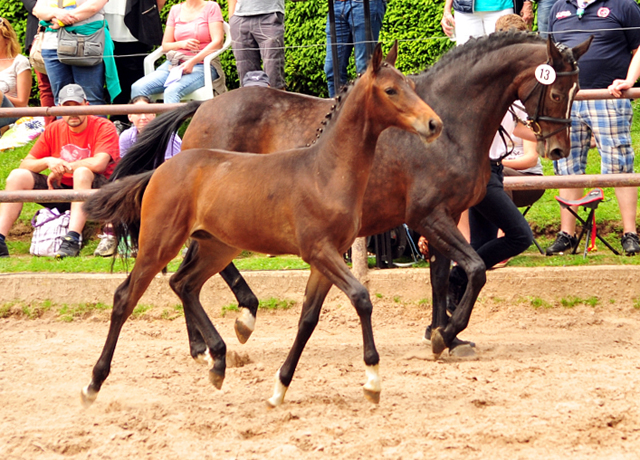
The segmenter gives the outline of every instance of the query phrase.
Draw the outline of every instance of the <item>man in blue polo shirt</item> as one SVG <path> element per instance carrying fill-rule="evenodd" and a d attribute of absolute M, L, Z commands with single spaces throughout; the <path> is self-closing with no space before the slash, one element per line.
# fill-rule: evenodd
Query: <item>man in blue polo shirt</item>
<path fill-rule="evenodd" d="M 594 39 L 588 51 L 581 57 L 579 80 L 581 89 L 607 89 L 615 79 L 625 79 L 634 53 L 640 46 L 640 7 L 632 0 L 559 0 L 554 4 L 549 17 L 550 34 L 554 41 L 571 47 L 583 42 L 590 35 L 594 35 Z M 633 114 L 630 101 L 626 99 L 574 101 L 572 106 L 571 151 L 569 157 L 553 162 L 556 175 L 584 174 L 591 136 L 593 132 L 601 157 L 601 173 L 633 173 L 634 153 L 631 144 L 630 127 Z M 623 224 L 622 248 L 629 256 L 640 252 L 640 243 L 635 226 L 638 195 L 637 187 L 619 187 L 615 189 Z M 555 241 L 546 251 L 547 255 L 563 253 L 572 249 L 576 245 L 575 230 L 576 218 L 568 210 L 561 210 L 561 229 Z M 571 200 L 579 199 L 583 194 L 583 189 L 560 189 L 560 197 Z"/>

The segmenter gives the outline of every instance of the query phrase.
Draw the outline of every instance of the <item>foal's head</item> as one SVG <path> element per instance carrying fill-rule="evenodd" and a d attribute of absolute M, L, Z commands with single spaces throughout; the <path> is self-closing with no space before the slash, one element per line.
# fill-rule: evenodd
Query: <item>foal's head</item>
<path fill-rule="evenodd" d="M 418 134 L 427 142 L 431 142 L 438 137 L 442 129 L 442 122 L 438 116 L 415 92 L 415 85 L 394 67 L 397 55 L 397 42 L 395 42 L 384 61 L 380 43 L 376 46 L 367 70 L 361 78 L 360 85 L 371 94 L 365 109 L 375 115 L 371 118 L 377 119 L 389 126 L 394 126 Z"/>

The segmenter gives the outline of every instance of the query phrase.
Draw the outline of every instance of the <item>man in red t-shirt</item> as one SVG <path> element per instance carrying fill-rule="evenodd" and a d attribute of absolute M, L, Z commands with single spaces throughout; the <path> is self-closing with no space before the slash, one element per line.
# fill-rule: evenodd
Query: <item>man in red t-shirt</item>
<path fill-rule="evenodd" d="M 58 188 L 80 190 L 98 188 L 104 184 L 110 176 L 119 158 L 119 139 L 114 125 L 106 119 L 90 115 L 69 115 L 48 125 L 29 153 L 21 163 L 20 168 L 12 171 L 7 179 L 6 191 L 51 189 Z M 71 210 L 69 230 L 55 258 L 61 258 L 78 255 L 81 247 L 81 234 L 86 221 L 86 216 L 82 209 L 83 202 L 46 204 L 50 207 L 55 207 L 63 213 L 67 208 Z M 22 203 L 3 203 L 0 207 L 0 257 L 8 257 L 9 253 L 6 244 L 5 239 L 22 209 Z M 59 104 L 66 107 L 88 105 L 83 88 L 76 84 L 69 84 L 59 91 Z M 49 176 L 40 173 L 47 169 L 51 171 Z"/>

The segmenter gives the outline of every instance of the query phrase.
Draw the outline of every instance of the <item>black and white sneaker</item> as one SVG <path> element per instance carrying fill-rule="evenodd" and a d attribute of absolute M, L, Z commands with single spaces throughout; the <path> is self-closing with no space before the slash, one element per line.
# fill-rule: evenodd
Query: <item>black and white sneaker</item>
<path fill-rule="evenodd" d="M 9 253 L 7 245 L 5 240 L 0 240 L 0 258 L 7 258 L 9 257 Z"/>
<path fill-rule="evenodd" d="M 548 256 L 558 254 L 563 254 L 566 252 L 572 251 L 577 245 L 577 239 L 575 236 L 571 236 L 567 233 L 561 230 L 557 235 L 556 240 L 553 244 L 546 249 L 546 255 Z"/>
<path fill-rule="evenodd" d="M 623 250 L 625 251 L 627 255 L 634 255 L 640 252 L 640 240 L 637 234 L 632 232 L 627 232 L 622 236 L 621 241 Z"/>
<path fill-rule="evenodd" d="M 55 256 L 56 259 L 62 259 L 66 257 L 78 257 L 81 248 L 80 246 L 80 242 L 67 234 L 63 239 L 63 240 L 59 249 Z"/>

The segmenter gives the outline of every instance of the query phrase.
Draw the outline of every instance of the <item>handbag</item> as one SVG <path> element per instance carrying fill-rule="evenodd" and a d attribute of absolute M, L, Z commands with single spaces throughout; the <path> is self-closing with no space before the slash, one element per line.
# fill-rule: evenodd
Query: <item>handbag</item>
<path fill-rule="evenodd" d="M 68 210 L 62 214 L 56 209 L 42 208 L 36 212 L 32 220 L 32 225 L 34 229 L 31 242 L 30 253 L 36 256 L 55 256 L 61 245 L 64 236 L 67 234 L 70 220 L 70 211 Z"/>
<path fill-rule="evenodd" d="M 89 35 L 83 35 L 69 31 L 64 28 L 59 29 L 58 34 L 58 50 L 57 48 L 58 60 L 63 64 L 75 66 L 94 66 L 103 62 L 104 49 L 105 45 L 105 29 L 104 26 L 94 33 Z"/>
<path fill-rule="evenodd" d="M 29 61 L 32 67 L 38 72 L 42 74 L 47 74 L 44 59 L 42 56 L 42 43 L 44 38 L 45 28 L 41 26 L 39 26 L 37 34 L 34 37 L 29 54 Z"/>

